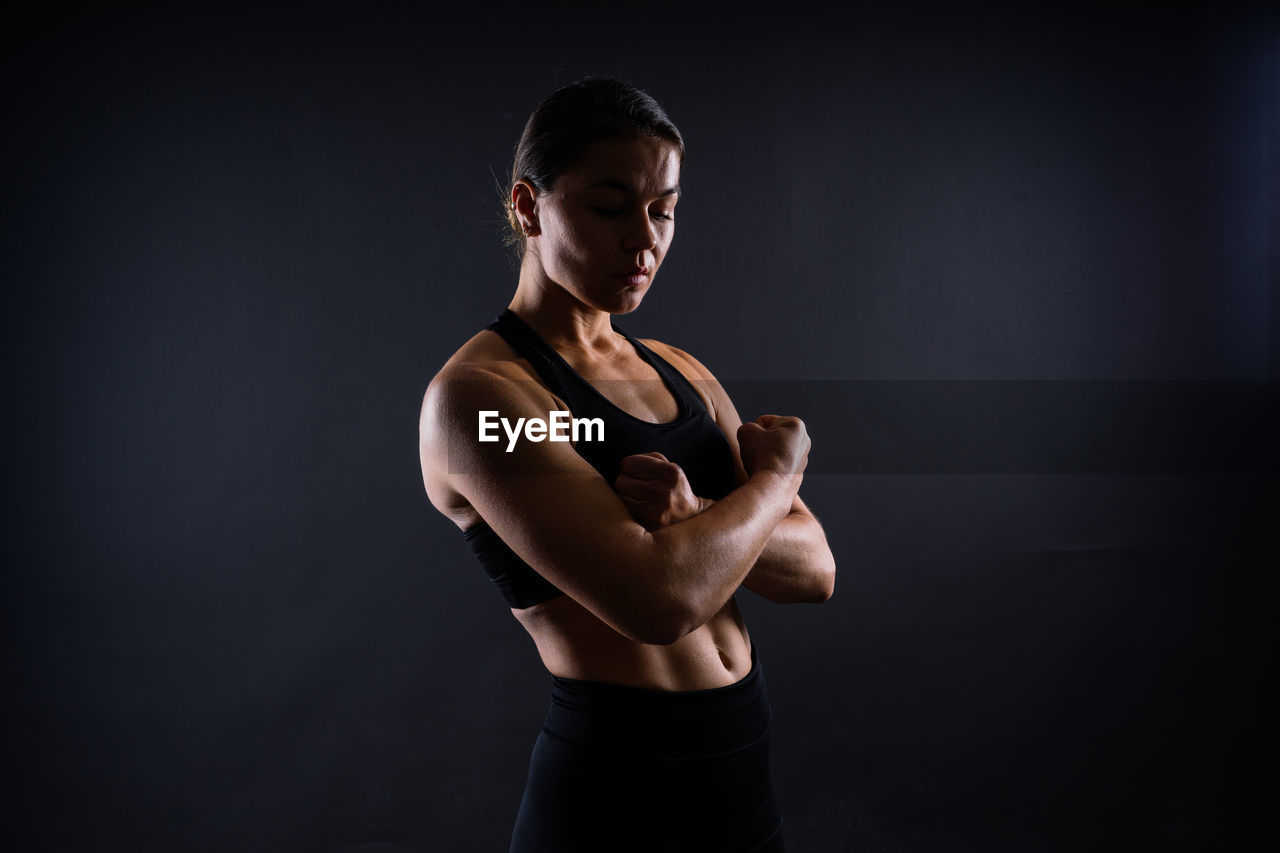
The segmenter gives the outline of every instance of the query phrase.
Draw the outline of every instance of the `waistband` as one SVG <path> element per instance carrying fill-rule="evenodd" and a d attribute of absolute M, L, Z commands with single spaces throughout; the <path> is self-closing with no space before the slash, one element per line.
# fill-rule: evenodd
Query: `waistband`
<path fill-rule="evenodd" d="M 560 739 L 602 754 L 669 761 L 723 755 L 745 749 L 762 741 L 769 734 L 771 711 L 766 692 L 763 669 L 752 643 L 752 667 L 744 677 L 731 685 L 694 691 L 667 691 L 552 676 L 551 703 L 542 730 Z"/>

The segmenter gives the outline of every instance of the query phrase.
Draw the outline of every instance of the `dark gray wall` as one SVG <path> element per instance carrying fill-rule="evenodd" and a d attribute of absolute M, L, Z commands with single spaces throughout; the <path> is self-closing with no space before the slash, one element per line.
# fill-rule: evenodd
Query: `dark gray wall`
<path fill-rule="evenodd" d="M 551 89 L 589 73 L 623 76 L 661 99 L 689 141 L 676 243 L 648 299 L 623 327 L 691 350 L 723 378 L 748 418 L 768 409 L 805 416 L 816 443 L 804 494 L 826 526 L 841 572 L 828 605 L 780 607 L 739 595 L 767 671 L 775 715 L 775 768 L 791 846 L 799 852 L 1226 848 L 1261 834 L 1267 793 L 1243 778 L 1273 753 L 1260 686 L 1275 667 L 1268 590 L 1275 567 L 1276 393 L 1277 26 L 1251 7 L 959 14 L 919 5 L 836 10 L 740 6 L 695 14 L 688 4 L 557 10 L 537 3 L 454 11 L 141 10 L 16 17 L 5 37 L 4 306 L 9 508 L 5 539 L 10 821 L 26 849 L 307 850 L 504 850 L 549 687 L 533 648 L 451 526 L 425 500 L 414 446 L 420 393 L 443 360 L 508 302 L 516 277 L 500 246 L 495 189 L 527 114 Z"/>

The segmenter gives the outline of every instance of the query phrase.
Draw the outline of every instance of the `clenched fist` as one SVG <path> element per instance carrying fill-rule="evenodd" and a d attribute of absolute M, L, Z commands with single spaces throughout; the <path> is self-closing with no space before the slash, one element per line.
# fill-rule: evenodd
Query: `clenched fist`
<path fill-rule="evenodd" d="M 808 452 L 811 445 L 804 422 L 795 417 L 772 415 L 761 415 L 755 421 L 744 423 L 738 428 L 737 435 L 743 464 L 748 474 L 764 471 L 771 471 L 786 476 L 801 475 L 806 467 Z"/>
<path fill-rule="evenodd" d="M 620 464 L 620 473 L 615 483 L 615 488 L 634 519 L 649 531 L 656 530 L 684 520 L 702 511 L 705 502 L 694 495 L 683 470 L 657 451 L 625 457 Z"/>

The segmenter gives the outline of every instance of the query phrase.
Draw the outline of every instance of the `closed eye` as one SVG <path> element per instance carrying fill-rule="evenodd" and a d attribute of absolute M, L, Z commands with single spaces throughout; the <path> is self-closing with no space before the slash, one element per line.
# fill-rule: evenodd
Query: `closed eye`
<path fill-rule="evenodd" d="M 615 208 L 593 207 L 592 209 L 598 214 L 607 218 L 615 218 L 623 214 L 626 209 L 625 207 Z M 673 221 L 674 217 L 668 213 L 656 212 L 650 215 L 654 219 L 658 221 Z"/>

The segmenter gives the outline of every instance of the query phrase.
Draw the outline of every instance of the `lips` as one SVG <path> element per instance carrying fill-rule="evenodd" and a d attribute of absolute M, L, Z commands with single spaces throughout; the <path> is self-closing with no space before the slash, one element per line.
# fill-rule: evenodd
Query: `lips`
<path fill-rule="evenodd" d="M 636 286 L 644 284 L 647 280 L 650 273 L 650 268 L 646 267 L 636 267 L 627 272 L 618 274 L 630 284 Z"/>

